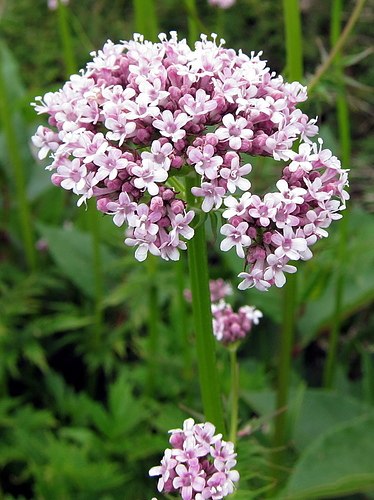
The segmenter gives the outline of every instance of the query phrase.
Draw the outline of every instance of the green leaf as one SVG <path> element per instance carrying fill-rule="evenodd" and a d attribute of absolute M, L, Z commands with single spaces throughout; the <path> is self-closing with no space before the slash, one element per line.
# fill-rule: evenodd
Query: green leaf
<path fill-rule="evenodd" d="M 374 489 L 374 470 L 373 466 L 374 450 L 374 416 L 370 416 L 352 420 L 347 423 L 337 426 L 321 436 L 310 445 L 301 456 L 292 474 L 284 491 L 280 496 L 283 500 L 302 500 L 321 498 L 336 498 L 349 494 L 366 492 Z"/>
<path fill-rule="evenodd" d="M 83 293 L 92 298 L 95 296 L 95 285 L 93 269 L 93 256 L 91 236 L 74 228 L 58 228 L 38 223 L 37 227 L 42 236 L 47 240 L 49 250 L 57 265 L 66 277 L 70 279 Z M 113 260 L 112 254 L 102 245 L 101 250 L 103 262 L 108 266 Z"/>
<path fill-rule="evenodd" d="M 325 391 L 318 389 L 311 389 L 306 391 L 295 427 L 293 437 L 294 442 L 299 449 L 303 449 L 307 446 L 312 444 L 316 438 L 338 424 L 351 420 L 357 417 L 364 416 L 369 414 L 373 415 L 373 411 L 370 407 L 365 405 L 354 399 L 332 391 Z"/>

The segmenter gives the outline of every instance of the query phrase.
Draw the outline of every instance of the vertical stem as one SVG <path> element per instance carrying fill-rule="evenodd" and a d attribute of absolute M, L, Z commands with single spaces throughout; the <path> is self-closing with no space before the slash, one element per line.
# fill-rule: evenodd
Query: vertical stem
<path fill-rule="evenodd" d="M 287 283 L 284 289 L 284 294 L 283 315 L 278 370 L 276 396 L 276 407 L 278 411 L 275 421 L 274 434 L 274 449 L 285 447 L 287 438 L 286 433 L 288 395 L 291 370 L 292 350 L 294 336 L 295 324 L 296 292 L 296 275 L 288 276 Z M 289 79 L 300 81 L 303 75 L 301 24 L 299 5 L 298 0 L 283 0 L 286 46 L 287 71 Z M 283 458 L 276 450 L 274 459 L 275 463 L 279 463 Z"/>
<path fill-rule="evenodd" d="M 231 380 L 231 385 L 230 404 L 231 410 L 230 429 L 229 440 L 235 444 L 236 443 L 238 423 L 239 397 L 239 365 L 237 359 L 237 344 L 229 347 L 230 362 Z"/>
<path fill-rule="evenodd" d="M 204 411 L 206 420 L 212 422 L 219 432 L 224 432 L 224 423 L 216 362 L 215 346 L 213 332 L 209 284 L 208 263 L 204 219 L 196 215 L 195 236 L 188 242 L 188 251 L 189 271 L 191 283 L 193 316 L 195 329 L 197 354 L 200 386 Z M 191 188 L 199 183 L 197 176 L 187 176 L 186 182 L 187 203 L 191 209 L 195 204 L 195 199 L 191 192 Z"/>
<path fill-rule="evenodd" d="M 301 31 L 301 19 L 299 5 L 299 0 L 283 0 L 284 22 L 285 28 L 286 50 L 287 59 L 286 70 L 288 77 L 292 80 L 301 80 L 303 76 L 302 38 Z"/>
<path fill-rule="evenodd" d="M 77 66 L 74 52 L 73 41 L 70 30 L 70 23 L 68 17 L 68 8 L 60 0 L 58 3 L 57 16 L 58 14 L 58 27 L 63 53 L 63 57 L 65 68 L 67 78 L 68 77 L 73 74 L 77 71 Z"/>
<path fill-rule="evenodd" d="M 6 80 L 7 76 L 4 71 L 4 65 L 1 64 L 0 71 L 0 93 L 1 97 L 0 112 L 0 120 L 4 133 L 5 143 L 10 162 L 13 168 L 16 194 L 17 208 L 20 228 L 27 265 L 30 271 L 35 271 L 37 266 L 37 256 L 34 243 L 35 241 L 32 220 L 32 216 L 26 190 L 26 183 L 24 167 L 20 152 L 21 150 L 17 135 L 17 130 L 13 119 L 15 114 L 14 109 L 15 105 L 9 94 L 9 84 Z M 6 56 L 6 47 L 0 46 L 2 63 Z"/>
<path fill-rule="evenodd" d="M 188 18 L 188 41 L 192 49 L 194 43 L 198 40 L 199 34 L 199 27 L 197 21 L 196 22 L 197 16 L 197 11 L 196 4 L 195 0 L 185 0 L 185 2 Z"/>
<path fill-rule="evenodd" d="M 95 200 L 90 200 L 88 208 L 89 227 L 91 235 L 93 258 L 93 272 L 95 288 L 94 319 L 95 317 L 94 330 L 94 347 L 97 352 L 100 348 L 100 339 L 103 326 L 102 302 L 104 285 L 103 284 L 102 262 L 100 244 L 100 236 L 99 215 L 97 212 Z"/>
<path fill-rule="evenodd" d="M 336 362 L 338 342 L 341 326 L 344 289 L 345 284 L 344 263 L 347 251 L 348 225 L 349 218 L 347 212 L 340 222 L 339 229 L 338 263 L 337 278 L 335 293 L 335 301 L 333 322 L 330 334 L 328 351 L 323 376 L 323 383 L 326 388 L 330 388 L 334 385 L 334 381 L 336 369 Z M 342 166 L 347 168 L 349 164 L 351 151 L 351 142 L 349 112 L 348 108 L 341 64 L 341 54 L 337 53 L 334 63 L 337 79 L 337 110 L 338 132 L 341 151 Z M 331 28 L 331 43 L 333 47 L 339 39 L 341 26 L 342 0 L 334 0 L 332 5 Z"/>
<path fill-rule="evenodd" d="M 158 355 L 159 333 L 159 327 L 160 321 L 159 316 L 158 293 L 156 276 L 157 266 L 156 256 L 148 255 L 147 261 L 149 282 L 148 295 L 148 346 L 147 350 L 148 360 L 147 358 L 148 366 L 148 382 L 147 387 L 148 391 L 148 395 L 153 396 L 157 385 L 157 373 Z"/>
<path fill-rule="evenodd" d="M 283 315 L 280 350 L 279 357 L 277 379 L 278 384 L 276 398 L 276 406 L 278 413 L 275 418 L 274 447 L 279 448 L 284 446 L 287 438 L 286 433 L 286 425 L 287 415 L 286 411 L 288 400 L 289 385 L 291 370 L 292 350 L 294 334 L 295 298 L 297 291 L 297 283 L 295 274 L 288 277 L 288 283 L 284 290 L 283 303 Z"/>
<path fill-rule="evenodd" d="M 176 303 L 176 328 L 178 332 L 183 358 L 183 371 L 185 381 L 190 381 L 192 377 L 191 350 L 190 346 L 186 308 L 186 300 L 184 296 L 185 284 L 185 262 L 184 255 L 181 255 L 179 260 L 175 264 L 177 290 Z"/>
<path fill-rule="evenodd" d="M 133 0 L 133 4 L 135 21 L 135 26 L 137 31 L 148 39 L 153 41 L 157 41 L 157 36 L 159 32 L 155 4 L 153 0 Z"/>

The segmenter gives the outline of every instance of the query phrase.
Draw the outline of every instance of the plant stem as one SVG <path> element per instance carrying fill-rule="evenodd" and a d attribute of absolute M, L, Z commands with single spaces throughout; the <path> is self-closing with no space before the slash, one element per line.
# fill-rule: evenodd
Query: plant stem
<path fill-rule="evenodd" d="M 320 65 L 315 74 L 311 79 L 308 85 L 308 90 L 309 96 L 312 91 L 323 75 L 328 69 L 333 62 L 337 55 L 342 49 L 346 43 L 351 32 L 360 15 L 363 8 L 366 0 L 357 0 L 356 4 L 346 25 L 340 36 L 332 48 L 332 49 L 325 61 Z"/>
<path fill-rule="evenodd" d="M 275 418 L 274 448 L 279 448 L 284 446 L 287 438 L 286 433 L 288 395 L 291 370 L 292 350 L 294 334 L 295 300 L 297 289 L 297 284 L 296 275 L 289 275 L 288 282 L 284 290 L 283 303 L 283 315 L 280 350 L 278 366 L 277 381 L 276 408 L 278 412 Z"/>
<path fill-rule="evenodd" d="M 284 23 L 285 27 L 286 51 L 287 59 L 286 68 L 286 72 L 290 79 L 294 80 L 301 81 L 303 74 L 302 42 L 299 0 L 283 0 Z"/>
<path fill-rule="evenodd" d="M 189 338 L 186 305 L 186 300 L 184 295 L 184 291 L 186 287 L 185 282 L 186 271 L 184 255 L 181 255 L 179 260 L 175 264 L 177 290 L 176 303 L 176 328 L 179 336 L 181 349 L 183 354 L 183 372 L 185 381 L 190 381 L 192 377 L 191 350 Z"/>
<path fill-rule="evenodd" d="M 58 27 L 63 53 L 63 57 L 65 68 L 66 76 L 69 77 L 77 71 L 77 67 L 74 50 L 73 39 L 71 35 L 70 28 L 70 22 L 68 18 L 68 8 L 60 0 L 58 3 L 57 15 L 58 13 Z"/>
<path fill-rule="evenodd" d="M 188 41 L 191 47 L 193 47 L 193 44 L 198 40 L 199 34 L 199 24 L 198 22 L 199 18 L 197 12 L 196 4 L 195 0 L 185 0 L 185 6 L 187 11 L 188 21 Z"/>
<path fill-rule="evenodd" d="M 157 386 L 157 376 L 159 336 L 159 326 L 160 322 L 159 315 L 159 306 L 157 282 L 156 276 L 157 268 L 157 258 L 152 255 L 148 255 L 147 262 L 149 283 L 148 296 L 148 346 L 147 350 L 148 360 L 148 393 L 151 397 L 153 395 Z"/>
<path fill-rule="evenodd" d="M 239 397 L 239 365 L 237 359 L 237 350 L 238 346 L 234 345 L 229 347 L 230 362 L 231 380 L 231 387 L 230 402 L 231 412 L 230 429 L 229 440 L 235 444 L 236 443 L 238 423 Z"/>
<path fill-rule="evenodd" d="M 157 41 L 157 37 L 159 32 L 157 18 L 154 1 L 152 0 L 133 0 L 133 5 L 135 17 L 135 26 L 137 31 L 149 40 L 153 41 Z"/>
<path fill-rule="evenodd" d="M 188 244 L 188 252 L 189 272 L 191 284 L 193 317 L 194 321 L 198 364 L 200 386 L 204 411 L 206 420 L 214 424 L 219 432 L 224 432 L 224 422 L 216 362 L 215 347 L 212 324 L 212 318 L 209 285 L 208 263 L 205 230 L 205 225 L 200 219 L 201 215 L 195 215 L 195 234 Z M 186 176 L 186 189 L 187 203 L 191 209 L 197 202 L 191 192 L 192 187 L 198 185 L 199 180 L 196 176 Z"/>
<path fill-rule="evenodd" d="M 103 281 L 102 264 L 100 244 L 100 234 L 99 215 L 96 208 L 96 204 L 94 200 L 90 200 L 88 208 L 89 227 L 91 235 L 93 262 L 93 269 L 92 269 L 95 287 L 94 308 L 94 346 L 95 352 L 98 352 L 100 348 L 100 340 L 103 327 L 103 320 L 102 303 L 104 286 Z"/>
<path fill-rule="evenodd" d="M 5 63 L 1 64 L 0 73 L 0 94 L 2 98 L 0 108 L 0 121 L 4 133 L 5 143 L 9 159 L 13 169 L 16 194 L 17 208 L 21 234 L 27 265 L 30 271 L 35 271 L 37 266 L 37 255 L 35 247 L 35 240 L 32 221 L 32 216 L 26 190 L 26 183 L 25 172 L 22 157 L 20 152 L 22 148 L 20 146 L 17 133 L 17 127 L 14 121 L 16 105 L 9 94 L 9 84 L 6 80 L 7 76 L 4 71 Z M 6 59 L 6 47 L 1 46 L 1 63 Z"/>
<path fill-rule="evenodd" d="M 339 224 L 339 233 L 338 260 L 337 279 L 335 293 L 335 302 L 333 322 L 330 334 L 328 351 L 323 376 L 323 381 L 324 387 L 331 388 L 334 384 L 336 369 L 336 364 L 338 341 L 341 328 L 343 300 L 345 282 L 344 263 L 346 259 L 347 249 L 348 227 L 348 216 L 347 212 Z M 337 85 L 337 110 L 338 132 L 341 151 L 342 166 L 347 168 L 350 160 L 351 148 L 351 142 L 349 114 L 343 77 L 343 72 L 341 64 L 341 53 L 337 53 L 334 63 L 338 80 Z M 336 44 L 339 39 L 342 9 L 342 0 L 334 0 L 332 5 L 331 40 L 332 45 Z"/>

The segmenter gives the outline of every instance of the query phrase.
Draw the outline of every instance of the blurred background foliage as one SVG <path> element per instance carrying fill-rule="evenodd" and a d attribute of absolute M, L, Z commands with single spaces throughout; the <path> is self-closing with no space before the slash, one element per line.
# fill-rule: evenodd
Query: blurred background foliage
<path fill-rule="evenodd" d="M 58 88 L 67 77 L 60 39 L 58 12 L 48 10 L 46 0 L 4 0 L 0 5 L 0 107 L 1 113 L 0 152 L 0 499 L 149 499 L 156 490 L 155 481 L 148 478 L 148 468 L 158 463 L 167 442 L 167 429 L 178 427 L 187 416 L 201 417 L 189 304 L 184 301 L 182 289 L 187 288 L 187 263 L 135 262 L 131 249 L 124 248 L 122 232 L 107 218 L 75 206 L 76 200 L 53 187 L 30 147 L 30 138 L 40 121 L 29 104 L 36 96 Z M 293 351 L 291 394 L 287 421 L 288 443 L 283 470 L 274 470 L 270 435 L 275 411 L 274 394 L 279 333 L 282 314 L 282 290 L 235 292 L 232 301 L 234 305 L 253 304 L 264 312 L 264 319 L 240 350 L 241 386 L 239 464 L 242 481 L 236 499 L 266 498 L 373 498 L 374 358 L 374 278 L 373 101 L 373 3 L 368 1 L 341 57 L 340 71 L 332 66 L 317 85 L 306 109 L 311 116 L 318 115 L 325 144 L 335 152 L 340 150 L 336 105 L 343 67 L 345 94 L 349 109 L 351 152 L 351 197 L 348 220 L 348 242 L 344 260 L 338 255 L 339 223 L 331 229 L 331 237 L 316 245 L 313 260 L 300 265 L 297 294 L 297 335 Z M 221 12 L 201 0 L 196 4 L 201 32 L 217 32 L 231 47 L 248 53 L 262 51 L 273 71 L 283 72 L 285 57 L 282 3 L 271 0 L 239 0 L 233 8 Z M 91 51 L 100 48 L 109 37 L 114 41 L 130 38 L 136 29 L 132 2 L 122 0 L 72 0 L 66 10 L 78 67 L 84 67 Z M 330 49 L 331 1 L 301 0 L 305 80 L 306 84 Z M 323 389 L 322 373 L 335 312 L 335 289 L 342 268 L 344 272 L 343 314 L 333 389 Z M 161 31 L 175 30 L 187 37 L 188 4 L 171 0 L 155 1 L 157 20 Z M 241 264 L 233 253 L 221 254 L 212 220 L 209 253 L 212 278 L 222 277 L 236 284 Z M 253 185 L 263 191 L 277 178 L 271 161 L 253 158 Z M 229 389 L 229 371 L 225 349 L 217 347 L 225 405 Z M 347 21 L 356 2 L 343 2 L 343 24 Z"/>

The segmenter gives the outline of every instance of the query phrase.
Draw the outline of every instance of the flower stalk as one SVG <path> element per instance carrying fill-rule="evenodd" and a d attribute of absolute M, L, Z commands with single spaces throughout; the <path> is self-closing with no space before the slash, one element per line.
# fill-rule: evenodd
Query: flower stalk
<path fill-rule="evenodd" d="M 214 424 L 219 432 L 224 432 L 224 422 L 216 361 L 215 347 L 212 324 L 211 304 L 209 286 L 208 261 L 206 244 L 205 225 L 199 223 L 199 216 L 195 216 L 195 233 L 188 246 L 189 273 L 191 282 L 192 304 L 195 332 L 200 386 L 205 418 Z M 195 176 L 186 176 L 186 183 L 187 203 L 191 209 L 196 203 L 195 198 L 191 192 L 191 188 L 198 182 Z"/>
<path fill-rule="evenodd" d="M 230 404 L 231 416 L 230 423 L 230 427 L 229 440 L 235 444 L 236 443 L 238 424 L 239 398 L 239 364 L 237 358 L 238 343 L 236 343 L 228 347 L 230 359 L 231 383 Z"/>

